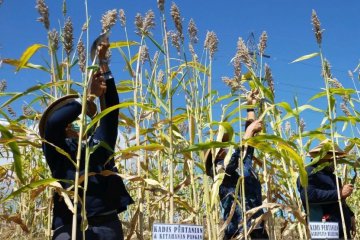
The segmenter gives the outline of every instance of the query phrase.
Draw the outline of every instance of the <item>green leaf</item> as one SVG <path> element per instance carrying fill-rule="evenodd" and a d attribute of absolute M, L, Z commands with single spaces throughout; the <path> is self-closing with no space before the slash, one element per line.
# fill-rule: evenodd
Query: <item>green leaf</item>
<path fill-rule="evenodd" d="M 275 154 L 276 157 L 279 157 L 279 152 L 286 155 L 281 157 L 290 159 L 294 161 L 298 166 L 299 173 L 300 177 L 300 181 L 302 186 L 306 187 L 308 184 L 307 171 L 306 173 L 304 162 L 301 156 L 296 152 L 294 143 L 285 140 L 277 136 L 273 135 L 259 135 L 246 140 L 245 142 L 262 152 L 267 152 L 270 154 Z"/>
<path fill-rule="evenodd" d="M 24 182 L 22 166 L 22 160 L 20 150 L 17 143 L 14 139 L 14 137 L 8 129 L 4 126 L 0 124 L 0 130 L 2 138 L 12 140 L 6 143 L 10 148 L 11 149 L 14 161 L 14 169 L 17 176 L 23 184 Z"/>
<path fill-rule="evenodd" d="M 68 83 L 67 81 L 58 81 L 54 83 L 40 84 L 33 86 L 23 92 L 19 93 L 18 92 L 15 96 L 8 100 L 0 106 L 0 109 L 6 106 L 19 98 L 28 94 L 35 91 L 40 90 L 46 89 L 52 86 L 60 86 L 64 85 Z"/>
<path fill-rule="evenodd" d="M 141 150 L 152 151 L 156 151 L 161 150 L 165 148 L 165 146 L 160 144 L 152 143 L 152 144 L 136 146 L 130 147 L 124 150 L 120 151 L 121 152 L 123 153 L 136 151 Z"/>
<path fill-rule="evenodd" d="M 182 69 L 186 67 L 191 67 L 198 71 L 203 73 L 207 75 L 209 75 L 208 67 L 207 69 L 205 66 L 198 62 L 190 61 L 192 62 L 187 62 L 180 65 L 179 68 Z"/>
<path fill-rule="evenodd" d="M 156 46 L 164 55 L 165 53 L 165 52 L 161 46 L 161 45 L 156 42 L 150 35 L 146 35 Z"/>
<path fill-rule="evenodd" d="M 45 66 L 33 64 L 28 62 L 21 68 L 28 68 L 41 70 L 46 72 L 51 73 L 51 70 L 44 67 Z M 8 64 L 16 67 L 17 68 L 19 67 L 20 63 L 20 61 L 16 59 L 2 59 L 2 63 Z"/>
<path fill-rule="evenodd" d="M 19 61 L 19 64 L 16 69 L 15 72 L 17 72 L 26 65 L 31 57 L 41 48 L 43 48 L 47 46 L 40 44 L 33 44 L 33 45 L 26 49 L 23 53 Z"/>
<path fill-rule="evenodd" d="M 319 54 L 320 53 L 317 52 L 313 53 L 306 55 L 303 56 L 298 58 L 291 62 L 292 63 L 298 62 L 313 58 L 319 55 Z"/>
<path fill-rule="evenodd" d="M 57 179 L 51 178 L 47 178 L 49 179 L 44 179 L 33 182 L 22 187 L 9 195 L 5 198 L 0 201 L 0 203 L 3 203 L 21 194 L 29 191 L 35 188 L 42 186 L 46 186 L 58 181 Z"/>
<path fill-rule="evenodd" d="M 113 48 L 120 48 L 124 47 L 131 46 L 139 45 L 139 43 L 134 41 L 118 41 L 116 42 L 111 42 L 109 47 L 110 49 Z"/>
<path fill-rule="evenodd" d="M 107 108 L 95 117 L 87 126 L 85 132 L 85 134 L 102 118 L 106 115 L 112 111 L 116 109 L 126 108 L 132 106 L 137 106 L 145 110 L 158 112 L 159 110 L 160 109 L 152 108 L 151 108 L 143 104 L 136 104 L 133 102 L 125 102 L 118 104 L 111 107 Z"/>
<path fill-rule="evenodd" d="M 200 151 L 207 150 L 213 148 L 224 148 L 228 147 L 232 145 L 237 146 L 237 144 L 233 142 L 223 142 L 211 141 L 213 142 L 209 142 L 203 143 L 195 144 L 186 149 L 185 148 L 182 152 Z"/>
<path fill-rule="evenodd" d="M 221 174 L 217 174 L 214 179 L 214 183 L 212 187 L 211 194 L 211 208 L 213 208 L 219 195 L 219 188 L 221 184 L 222 183 L 225 176 L 225 173 L 219 173 Z"/>
<path fill-rule="evenodd" d="M 326 91 L 322 91 L 324 92 L 320 92 L 316 94 L 312 97 L 311 97 L 309 101 L 312 101 L 321 97 L 323 97 L 327 95 Z"/>

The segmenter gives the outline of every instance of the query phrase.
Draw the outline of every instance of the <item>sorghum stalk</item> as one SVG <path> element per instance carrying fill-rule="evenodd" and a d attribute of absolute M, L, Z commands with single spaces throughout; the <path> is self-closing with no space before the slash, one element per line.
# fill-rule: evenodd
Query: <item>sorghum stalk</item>
<path fill-rule="evenodd" d="M 72 235 L 71 239 L 76 240 L 77 228 L 78 223 L 77 218 L 78 213 L 77 213 L 79 198 L 78 194 L 79 190 L 80 165 L 82 143 L 84 132 L 86 126 L 85 122 L 87 99 L 87 95 L 88 91 L 87 87 L 89 79 L 92 77 L 92 70 L 89 74 L 87 67 L 86 68 L 84 79 L 84 85 L 82 99 L 82 105 L 80 121 L 80 129 L 79 136 L 77 153 L 76 160 L 75 172 L 74 195 L 74 210 L 72 222 Z M 89 156 L 88 147 L 86 147 L 85 171 L 84 180 L 84 187 L 83 204 L 82 209 L 83 213 L 85 212 L 84 218 L 86 218 L 86 210 L 85 206 L 86 198 L 86 191 L 88 179 L 88 172 Z M 88 9 L 87 0 L 85 0 L 85 9 L 86 19 L 88 19 Z M 89 31 L 87 27 L 87 51 L 86 56 L 88 56 Z M 88 65 L 88 59 L 86 58 L 86 67 Z M 85 229 L 83 229 L 83 237 L 85 233 Z"/>

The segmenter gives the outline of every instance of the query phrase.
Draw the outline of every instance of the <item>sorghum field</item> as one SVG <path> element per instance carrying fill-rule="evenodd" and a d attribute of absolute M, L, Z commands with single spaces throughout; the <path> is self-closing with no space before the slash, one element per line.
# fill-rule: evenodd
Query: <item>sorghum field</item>
<path fill-rule="evenodd" d="M 256 54 L 248 48 L 245 40 L 239 36 L 231 61 L 234 70 L 232 76 L 223 77 L 223 84 L 229 87 L 226 95 L 220 94 L 213 79 L 213 66 L 219 41 L 215 32 L 207 31 L 205 39 L 199 39 L 195 21 L 184 22 L 176 2 L 153 1 L 157 14 L 151 10 L 135 16 L 127 16 L 123 9 L 111 9 L 103 14 L 102 19 L 84 19 L 83 29 L 74 29 L 71 17 L 67 15 L 65 0 L 62 9 L 51 9 L 63 13 L 64 19 L 57 23 L 49 21 L 49 10 L 45 0 L 38 0 L 33 2 L 39 14 L 39 21 L 44 27 L 44 41 L 47 45 L 29 42 L 29 46 L 18 59 L 1 56 L 2 65 L 12 65 L 19 76 L 25 71 L 40 71 L 48 74 L 48 82 L 40 84 L 33 79 L 33 86 L 22 92 L 7 92 L 5 79 L 0 82 L 0 159 L 0 235 L 2 239 L 49 239 L 51 235 L 52 194 L 56 191 L 71 200 L 75 186 L 70 189 L 62 189 L 57 179 L 52 178 L 41 149 L 42 140 L 38 132 L 38 124 L 42 113 L 48 105 L 58 98 L 70 93 L 86 93 L 90 73 L 97 68 L 90 62 L 89 51 L 93 39 L 89 39 L 88 33 L 93 21 L 101 21 L 103 32 L 119 27 L 124 32 L 125 40 L 110 35 L 111 61 L 121 61 L 122 69 L 112 69 L 116 76 L 117 89 L 121 99 L 118 130 L 119 137 L 114 156 L 119 172 L 135 202 L 128 210 L 120 215 L 126 239 L 150 239 L 153 222 L 195 224 L 204 226 L 205 239 L 221 239 L 226 223 L 221 219 L 218 190 L 225 173 L 220 173 L 212 179 L 206 175 L 204 154 L 206 150 L 218 151 L 220 146 L 229 148 L 229 155 L 235 147 L 246 144 L 256 148 L 254 165 L 262 184 L 263 206 L 265 213 L 252 224 L 265 220 L 270 239 L 308 239 L 305 212 L 295 183 L 299 177 L 303 186 L 307 186 L 306 160 L 309 149 L 326 138 L 341 145 L 349 154 L 347 158 L 337 162 L 336 173 L 344 183 L 354 182 L 355 189 L 360 185 L 357 177 L 360 140 L 359 121 L 359 71 L 350 72 L 348 81 L 352 81 L 354 88 L 344 88 L 341 82 L 333 76 L 330 65 L 322 48 L 322 42 L 327 40 L 315 10 L 309 13 L 317 51 L 309 55 L 299 54 L 292 64 L 316 58 L 319 62 L 323 85 L 322 90 L 312 96 L 306 105 L 299 105 L 296 98 L 281 102 L 275 102 L 275 87 L 271 69 L 264 58 L 268 37 L 265 30 L 256 44 Z M 245 108 L 256 107 L 258 117 L 267 124 L 260 134 L 246 141 L 241 140 L 246 114 Z M 303 111 L 314 111 L 324 120 L 317 128 L 304 130 Z M 355 191 L 346 201 L 359 219 L 359 192 Z M 246 105 L 246 96 L 252 89 L 258 89 L 260 101 L 257 106 Z M 39 52 L 46 53 L 47 58 L 40 62 L 31 62 Z M 22 106 L 22 112 L 13 110 L 13 106 L 26 99 L 28 104 Z M 321 98 L 326 104 L 321 108 L 313 106 L 312 102 Z M 220 142 L 225 131 L 230 133 L 231 142 Z M 138 33 L 135 39 L 128 38 L 129 31 Z M 95 124 L 102 118 L 101 113 L 90 124 Z M 250 217 L 254 211 L 249 210 L 244 218 Z M 215 105 L 222 106 L 220 110 L 214 110 Z M 86 0 L 83 9 L 88 13 Z"/>

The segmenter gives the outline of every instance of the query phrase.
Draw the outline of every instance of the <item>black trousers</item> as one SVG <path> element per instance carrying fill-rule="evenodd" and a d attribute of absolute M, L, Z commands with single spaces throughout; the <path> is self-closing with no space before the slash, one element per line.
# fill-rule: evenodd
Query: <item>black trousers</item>
<path fill-rule="evenodd" d="M 85 236 L 86 240 L 122 240 L 124 239 L 121 222 L 115 213 L 116 218 L 112 217 L 112 220 L 107 220 L 110 218 L 98 217 L 94 217 L 88 220 L 89 224 L 88 228 L 85 232 Z M 70 240 L 72 232 L 72 225 L 64 225 L 55 230 L 53 236 L 52 240 Z M 78 226 L 77 233 L 77 238 L 75 239 L 82 240 L 82 232 Z"/>

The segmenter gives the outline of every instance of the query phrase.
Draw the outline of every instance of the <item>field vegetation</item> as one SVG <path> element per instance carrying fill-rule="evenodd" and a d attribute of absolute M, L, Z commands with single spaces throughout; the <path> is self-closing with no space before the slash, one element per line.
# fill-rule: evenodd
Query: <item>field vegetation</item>
<path fill-rule="evenodd" d="M 264 214 L 252 224 L 265 220 L 270 239 L 308 239 L 305 211 L 300 199 L 296 184 L 298 177 L 303 186 L 307 186 L 306 161 L 308 149 L 326 138 L 344 147 L 349 154 L 345 160 L 336 162 L 336 173 L 344 183 L 354 182 L 356 189 L 359 184 L 356 174 L 359 163 L 359 95 L 357 89 L 359 82 L 358 69 L 349 73 L 354 88 L 344 88 L 331 72 L 331 68 L 322 49 L 322 29 L 315 11 L 310 13 L 314 31 L 314 42 L 319 48 L 312 54 L 302 53 L 292 64 L 312 58 L 319 59 L 324 88 L 316 94 L 304 105 L 299 105 L 296 98 L 283 102 L 275 102 L 275 89 L 271 69 L 265 62 L 267 34 L 263 32 L 255 49 L 250 49 L 240 36 L 231 62 L 234 68 L 233 76 L 223 77 L 223 83 L 229 87 L 226 95 L 217 91 L 218 80 L 213 80 L 213 67 L 219 41 L 215 32 L 208 31 L 205 39 L 198 39 L 198 30 L 193 19 L 186 23 L 182 20 L 181 11 L 176 4 L 157 0 L 157 18 L 152 10 L 135 16 L 135 26 L 132 20 L 134 16 L 126 16 L 124 10 L 108 10 L 101 19 L 103 31 L 119 28 L 123 29 L 126 39 L 120 40 L 110 35 L 112 60 L 122 61 L 123 69 L 112 69 L 115 76 L 122 76 L 116 82 L 121 101 L 116 107 L 120 109 L 118 130 L 120 135 L 114 156 L 122 177 L 135 202 L 128 210 L 120 215 L 122 221 L 126 239 L 150 239 L 153 222 L 198 224 L 204 226 L 206 239 L 220 239 L 227 222 L 221 220 L 218 190 L 224 176 L 222 172 L 212 179 L 206 175 L 204 153 L 208 148 L 215 152 L 221 147 L 227 147 L 231 151 L 239 145 L 249 145 L 256 148 L 255 167 L 262 183 Z M 70 201 L 74 196 L 74 188 L 62 189 L 58 179 L 52 178 L 41 149 L 42 140 L 38 132 L 38 125 L 42 112 L 53 100 L 70 93 L 86 93 L 89 74 L 98 67 L 90 62 L 88 50 L 92 42 L 88 33 L 92 21 L 99 20 L 87 18 L 82 29 L 74 29 L 71 18 L 67 14 L 65 1 L 62 9 L 51 11 L 63 11 L 64 18 L 61 29 L 52 29 L 58 25 L 49 22 L 49 10 L 44 0 L 37 0 L 36 7 L 39 13 L 39 20 L 47 34 L 48 44 L 31 43 L 19 59 L 3 58 L 1 63 L 13 65 L 18 75 L 24 68 L 47 73 L 50 81 L 40 84 L 36 83 L 24 92 L 6 92 L 6 80 L 0 81 L 0 115 L 3 120 L 0 124 L 0 156 L 5 162 L 0 167 L 0 234 L 3 239 L 44 239 L 50 237 L 52 198 L 53 191 L 59 192 Z M 246 108 L 256 108 L 258 116 L 267 124 L 262 133 L 246 141 L 241 140 Z M 305 129 L 305 122 L 301 115 L 305 111 L 313 111 L 323 118 L 322 124 L 315 129 Z M 259 89 L 259 105 L 253 106 L 246 105 L 246 95 L 253 89 Z M 359 220 L 359 194 L 356 190 L 347 201 Z M 23 113 L 15 112 L 12 107 L 25 98 L 29 104 L 23 106 Z M 49 53 L 42 62 L 32 62 L 33 57 L 40 51 Z M 81 126 L 85 130 L 97 123 L 104 114 L 100 114 L 88 125 Z M 320 108 L 313 106 L 312 102 L 322 98 L 327 104 Z M 229 133 L 230 141 L 224 143 L 220 141 L 225 132 Z M 136 31 L 138 38 L 128 39 L 128 31 Z M 253 209 L 246 212 L 245 219 L 255 213 Z M 213 106 L 221 106 L 220 110 L 215 111 Z M 80 176 L 78 187 L 85 176 Z M 251 229 L 245 227 L 245 236 Z M 160 34 L 154 35 L 155 26 Z M 242 192 L 243 181 L 238 184 Z M 84 10 L 88 12 L 85 0 Z M 245 200 L 239 198 L 239 205 Z"/>

